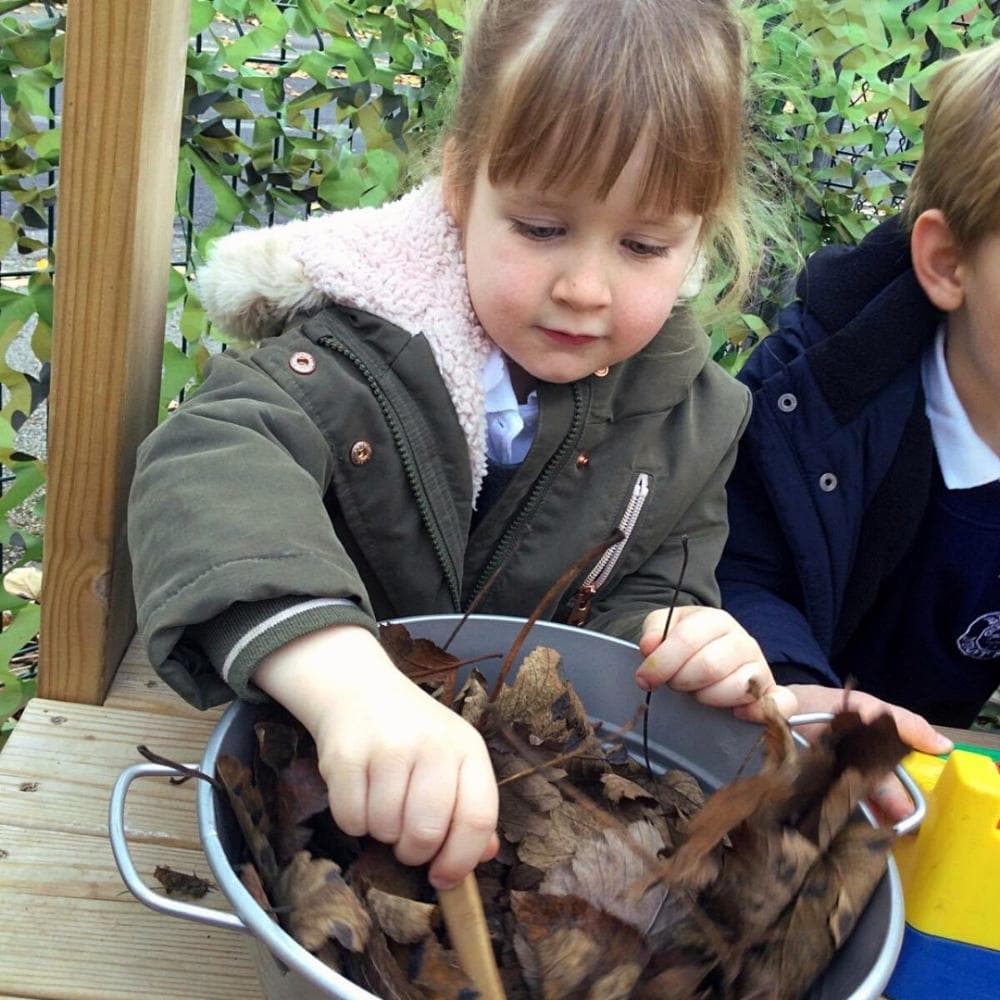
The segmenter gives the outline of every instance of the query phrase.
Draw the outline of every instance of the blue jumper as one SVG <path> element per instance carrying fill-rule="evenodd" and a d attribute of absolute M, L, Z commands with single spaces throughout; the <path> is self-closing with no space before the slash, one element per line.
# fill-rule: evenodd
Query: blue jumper
<path fill-rule="evenodd" d="M 939 605 L 954 598 L 958 586 L 967 605 L 986 602 L 985 615 L 1000 610 L 997 593 L 999 531 L 992 531 L 997 493 L 987 490 L 978 497 L 979 527 L 973 546 L 983 546 L 983 559 L 972 566 L 965 584 L 955 582 L 956 536 L 933 498 L 942 494 L 920 375 L 920 357 L 931 344 L 942 316 L 924 294 L 911 267 L 908 236 L 897 218 L 880 225 L 855 248 L 828 247 L 811 256 L 797 283 L 797 301 L 781 313 L 776 330 L 755 349 L 739 376 L 753 392 L 753 412 L 729 486 L 730 537 L 718 573 L 724 606 L 758 639 L 780 682 L 838 685 L 853 676 L 859 689 L 920 712 L 939 724 L 966 726 L 1000 682 L 1000 656 L 940 655 L 951 640 Z M 932 616 L 935 643 L 898 642 L 910 623 L 925 614 Z M 949 560 L 948 589 L 934 586 L 936 559 L 942 571 Z M 911 586 L 919 569 L 921 587 Z"/>

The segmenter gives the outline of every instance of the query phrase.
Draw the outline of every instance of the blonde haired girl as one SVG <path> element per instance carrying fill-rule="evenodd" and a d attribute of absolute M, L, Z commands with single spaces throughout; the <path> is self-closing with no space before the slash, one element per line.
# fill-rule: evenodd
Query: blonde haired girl
<path fill-rule="evenodd" d="M 443 147 L 443 173 L 391 204 L 219 240 L 200 286 L 209 315 L 232 333 L 270 340 L 252 352 L 215 358 L 202 388 L 144 446 L 133 491 L 130 530 L 139 616 L 151 660 L 170 683 L 196 704 L 269 694 L 300 718 L 315 738 L 334 816 L 344 831 L 389 842 L 404 863 L 428 862 L 435 886 L 451 885 L 496 849 L 497 788 L 479 733 L 396 672 L 374 637 L 379 618 L 465 609 L 501 567 L 479 611 L 527 615 L 569 562 L 621 528 L 626 537 L 568 587 L 549 615 L 640 642 L 639 686 L 667 682 L 709 704 L 757 710 L 749 688 L 772 693 L 787 711 L 795 700 L 775 684 L 755 642 L 721 610 L 714 571 L 726 534 L 724 486 L 748 412 L 747 392 L 708 360 L 708 343 L 681 300 L 721 250 L 740 277 L 747 272 L 741 219 L 744 52 L 739 21 L 723 0 L 486 0 L 478 5 L 465 48 L 463 76 Z M 689 538 L 691 557 L 668 640 L 660 641 L 681 561 L 681 536 Z"/>

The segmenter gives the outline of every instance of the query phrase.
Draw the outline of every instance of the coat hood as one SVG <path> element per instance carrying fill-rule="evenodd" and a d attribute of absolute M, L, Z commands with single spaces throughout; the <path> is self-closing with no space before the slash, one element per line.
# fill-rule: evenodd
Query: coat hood
<path fill-rule="evenodd" d="M 475 496 L 485 474 L 485 410 L 480 374 L 491 344 L 477 320 L 468 295 L 460 233 L 444 205 L 438 180 L 432 180 L 382 207 L 347 210 L 266 229 L 239 231 L 216 241 L 198 279 L 199 296 L 210 320 L 232 336 L 252 342 L 279 333 L 292 315 L 312 313 L 334 303 L 364 310 L 428 341 L 468 442 Z"/>

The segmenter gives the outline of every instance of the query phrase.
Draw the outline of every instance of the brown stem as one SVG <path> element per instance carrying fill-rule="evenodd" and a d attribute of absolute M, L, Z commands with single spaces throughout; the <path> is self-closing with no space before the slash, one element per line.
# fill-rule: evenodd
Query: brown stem
<path fill-rule="evenodd" d="M 493 702 L 499 697 L 514 662 L 528 634 L 548 606 L 565 588 L 573 578 L 585 565 L 601 555 L 605 550 L 620 541 L 624 535 L 617 529 L 611 537 L 588 550 L 566 569 L 548 590 L 519 631 L 504 661 L 489 700 Z"/>
<path fill-rule="evenodd" d="M 498 652 L 494 654 L 485 654 L 465 660 L 459 661 L 453 664 L 447 666 L 434 668 L 428 668 L 424 670 L 411 673 L 407 675 L 411 680 L 419 680 L 446 674 L 452 673 L 464 667 L 488 660 L 497 658 L 501 658 L 503 654 Z"/>
<path fill-rule="evenodd" d="M 470 603 L 464 614 L 441 647 L 446 651 L 468 619 L 472 615 L 492 589 L 501 572 L 505 567 L 515 548 L 511 547 L 504 556 L 499 565 L 486 581 Z M 525 536 L 531 532 L 530 524 L 525 531 Z"/>
<path fill-rule="evenodd" d="M 151 751 L 147 746 L 141 744 L 136 746 L 136 750 L 145 758 L 154 763 L 171 768 L 177 772 L 180 777 L 173 777 L 169 780 L 174 784 L 181 784 L 192 778 L 196 778 L 207 781 L 221 794 L 225 794 L 225 790 L 222 784 L 215 778 L 197 769 L 184 765 Z"/>

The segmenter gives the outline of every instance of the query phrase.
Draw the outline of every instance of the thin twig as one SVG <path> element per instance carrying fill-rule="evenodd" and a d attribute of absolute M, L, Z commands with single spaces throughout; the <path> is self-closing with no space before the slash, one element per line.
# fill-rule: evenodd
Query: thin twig
<path fill-rule="evenodd" d="M 686 570 L 689 556 L 688 535 L 684 533 L 680 539 L 683 553 L 682 564 L 674 589 L 661 640 L 661 644 L 666 641 L 673 614 L 677 603 L 681 586 Z M 649 755 L 648 732 L 648 724 L 652 690 L 646 692 L 645 701 L 646 710 L 643 722 L 643 746 L 645 766 L 650 779 L 653 775 Z"/>
<path fill-rule="evenodd" d="M 173 769 L 180 777 L 172 777 L 168 780 L 173 784 L 182 784 L 191 778 L 197 778 L 208 782 L 221 794 L 225 795 L 225 788 L 216 778 L 198 769 L 184 765 L 151 751 L 147 746 L 141 744 L 136 746 L 136 750 L 145 758 L 152 762 Z"/>
<path fill-rule="evenodd" d="M 604 758 L 584 753 L 585 743 L 578 748 L 568 751 L 553 758 L 544 763 L 539 763 L 521 771 L 497 781 L 498 787 L 520 779 L 525 778 L 551 767 L 556 767 L 563 763 L 573 759 L 586 760 L 599 760 Z M 612 735 L 617 738 L 623 736 L 634 728 L 636 719 L 634 719 L 620 729 L 616 730 Z M 500 730 L 506 735 L 505 729 Z"/>
<path fill-rule="evenodd" d="M 504 555 L 500 563 L 483 585 L 470 603 L 462 617 L 458 622 L 444 643 L 442 647 L 446 652 L 460 630 L 490 592 L 499 576 L 514 552 L 516 547 L 511 546 Z M 528 525 L 525 531 L 524 536 L 530 533 L 532 525 Z"/>
<path fill-rule="evenodd" d="M 519 631 L 505 658 L 489 700 L 494 703 L 501 692 L 515 660 L 528 634 L 548 606 L 565 588 L 582 567 L 599 556 L 610 547 L 620 541 L 624 535 L 617 529 L 610 538 L 588 550 L 566 569 L 544 595 Z"/>
<path fill-rule="evenodd" d="M 431 668 L 406 674 L 410 680 L 416 681 L 433 677 L 451 674 L 464 667 L 473 665 L 488 660 L 501 658 L 503 654 L 498 652 L 493 654 L 485 654 L 465 660 L 458 661 L 453 664 L 435 668 Z"/>

